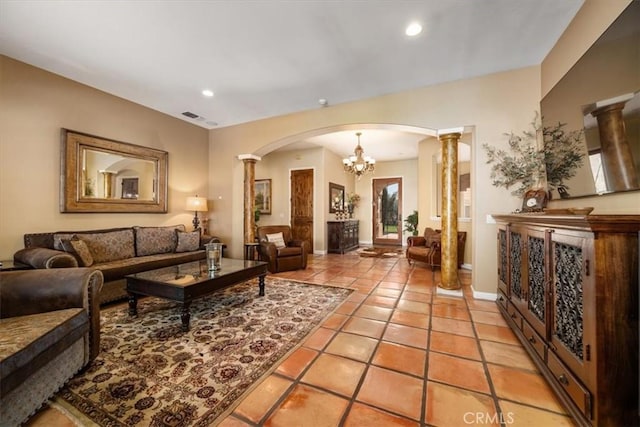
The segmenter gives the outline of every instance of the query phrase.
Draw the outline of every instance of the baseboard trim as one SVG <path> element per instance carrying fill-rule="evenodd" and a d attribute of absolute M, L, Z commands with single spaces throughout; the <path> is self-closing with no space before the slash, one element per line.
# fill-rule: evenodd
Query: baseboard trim
<path fill-rule="evenodd" d="M 481 300 L 496 301 L 497 299 L 497 293 L 485 292 L 476 291 L 473 287 L 473 284 L 472 286 L 473 295 L 474 299 L 477 299 Z"/>
<path fill-rule="evenodd" d="M 463 298 L 463 293 L 462 289 L 453 290 L 449 290 L 438 287 L 436 289 L 436 294 L 439 295 L 458 297 Z"/>

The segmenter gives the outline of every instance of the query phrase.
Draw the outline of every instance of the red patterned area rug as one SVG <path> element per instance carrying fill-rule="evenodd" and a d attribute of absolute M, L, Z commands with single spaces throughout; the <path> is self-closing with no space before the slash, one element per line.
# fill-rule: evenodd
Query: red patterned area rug
<path fill-rule="evenodd" d="M 129 318 L 126 305 L 103 311 L 101 321 L 101 353 L 88 369 L 75 377 L 57 395 L 54 402 L 77 419 L 80 425 L 94 424 L 105 426 L 208 426 L 220 421 L 258 381 L 273 370 L 279 361 L 291 351 L 350 295 L 351 290 L 266 277 L 265 297 L 259 297 L 257 279 L 237 285 L 195 301 L 191 307 L 190 332 L 181 332 L 180 305 L 156 298 L 148 298 L 138 301 L 138 318 Z"/>

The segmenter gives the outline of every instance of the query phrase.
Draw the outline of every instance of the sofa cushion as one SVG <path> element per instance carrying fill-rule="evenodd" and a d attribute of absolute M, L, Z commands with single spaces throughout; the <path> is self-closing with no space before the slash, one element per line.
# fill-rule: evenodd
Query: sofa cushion
<path fill-rule="evenodd" d="M 0 395 L 4 396 L 63 350 L 82 337 L 89 329 L 89 321 L 87 311 L 81 308 L 66 309 L 30 315 L 0 319 Z"/>
<path fill-rule="evenodd" d="M 185 231 L 184 225 L 175 225 L 177 226 L 153 227 L 134 227 L 135 231 L 136 253 L 137 256 L 143 256 L 166 253 L 174 252 L 177 245 L 177 241 L 176 230 Z"/>
<path fill-rule="evenodd" d="M 284 241 L 283 232 L 278 232 L 280 233 L 266 234 L 267 241 L 275 244 L 276 248 L 282 248 L 286 247 L 286 245 Z"/>
<path fill-rule="evenodd" d="M 54 235 L 54 247 L 59 250 L 65 250 L 62 246 L 62 240 L 66 239 L 71 240 L 74 235 L 86 242 L 95 263 L 109 262 L 122 259 L 131 258 L 135 256 L 133 228 L 120 230 L 92 233 L 58 233 Z"/>
<path fill-rule="evenodd" d="M 199 249 L 200 243 L 200 230 L 198 229 L 191 232 L 186 232 L 176 229 L 175 231 L 177 239 L 177 243 L 175 251 L 176 253 L 194 251 Z"/>
<path fill-rule="evenodd" d="M 157 254 L 146 256 L 114 261 L 106 263 L 95 264 L 91 267 L 100 270 L 103 274 L 105 283 L 110 281 L 122 279 L 127 275 L 159 268 L 170 266 L 176 266 L 183 263 L 205 260 L 205 253 L 204 249 L 195 251 L 179 253 Z"/>
<path fill-rule="evenodd" d="M 83 267 L 87 267 L 91 266 L 94 262 L 93 257 L 86 243 L 82 240 L 75 236 L 71 240 L 64 239 L 61 241 L 64 251 L 68 253 L 73 255 L 77 260 L 79 266 Z"/>

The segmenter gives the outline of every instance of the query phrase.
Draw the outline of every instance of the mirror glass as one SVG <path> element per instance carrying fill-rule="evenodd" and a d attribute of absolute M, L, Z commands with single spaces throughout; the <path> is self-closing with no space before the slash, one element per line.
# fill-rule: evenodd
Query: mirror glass
<path fill-rule="evenodd" d="M 63 130 L 62 165 L 61 212 L 167 212 L 167 165 L 168 153 L 162 151 L 67 130 Z"/>
<path fill-rule="evenodd" d="M 632 2 L 627 8 L 541 101 L 542 120 L 545 127 L 551 127 L 563 122 L 565 131 L 579 130 L 584 132 L 583 160 L 582 165 L 574 176 L 562 182 L 562 192 L 552 191 L 552 198 L 572 198 L 640 189 L 640 49 L 640 2 Z"/>
<path fill-rule="evenodd" d="M 329 182 L 329 213 L 335 213 L 340 211 L 344 211 L 345 205 L 344 203 L 345 199 L 345 186 Z"/>

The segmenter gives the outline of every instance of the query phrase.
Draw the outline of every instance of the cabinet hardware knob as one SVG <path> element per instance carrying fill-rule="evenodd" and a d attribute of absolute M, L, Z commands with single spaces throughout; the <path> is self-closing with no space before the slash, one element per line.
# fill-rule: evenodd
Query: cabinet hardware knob
<path fill-rule="evenodd" d="M 501 302 L 505 300 L 504 299 L 501 295 L 499 298 L 499 302 L 500 300 Z"/>
<path fill-rule="evenodd" d="M 562 384 L 566 386 L 570 385 L 569 384 L 569 382 L 567 378 L 564 374 L 562 374 L 558 377 L 558 381 Z"/>
<path fill-rule="evenodd" d="M 532 335 L 528 340 L 530 343 L 535 344 L 536 342 L 536 340 L 534 336 Z"/>
<path fill-rule="evenodd" d="M 512 317 L 510 318 L 516 319 L 517 316 L 515 312 L 510 315 Z"/>

